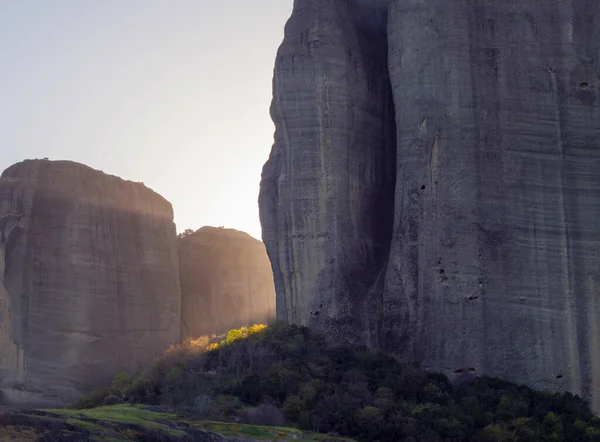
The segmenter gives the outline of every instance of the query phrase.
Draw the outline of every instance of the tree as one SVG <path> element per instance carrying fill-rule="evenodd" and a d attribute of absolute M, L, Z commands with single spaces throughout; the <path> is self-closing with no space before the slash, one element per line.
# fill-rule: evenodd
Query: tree
<path fill-rule="evenodd" d="M 124 372 L 121 372 L 116 375 L 113 380 L 112 385 L 112 390 L 113 392 L 122 396 L 129 387 L 131 383 L 131 380 L 128 374 Z"/>
<path fill-rule="evenodd" d="M 243 334 L 242 330 L 237 329 L 233 329 L 228 332 L 226 339 L 227 344 L 231 344 L 235 341 L 243 338 Z"/>
<path fill-rule="evenodd" d="M 374 440 L 378 437 L 385 422 L 383 414 L 378 408 L 372 406 L 368 406 L 358 410 L 355 414 L 355 420 L 361 436 L 368 440 Z"/>
<path fill-rule="evenodd" d="M 179 239 L 184 238 L 194 233 L 194 230 L 192 229 L 185 229 L 185 230 L 177 235 L 178 240 Z"/>

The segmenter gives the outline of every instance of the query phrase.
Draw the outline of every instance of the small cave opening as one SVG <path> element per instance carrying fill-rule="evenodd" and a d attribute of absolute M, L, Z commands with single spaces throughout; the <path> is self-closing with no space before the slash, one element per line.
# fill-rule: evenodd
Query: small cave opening
<path fill-rule="evenodd" d="M 424 186 L 423 184 L 420 189 L 423 190 L 427 189 L 426 188 L 425 184 Z"/>
<path fill-rule="evenodd" d="M 556 376 L 556 379 L 563 379 L 563 375 L 561 374 L 560 374 Z"/>
<path fill-rule="evenodd" d="M 444 269 L 439 269 L 438 271 L 438 275 L 440 283 L 443 285 L 447 285 L 449 280 L 448 276 L 446 276 L 445 271 Z"/>
<path fill-rule="evenodd" d="M 476 373 L 476 369 L 472 367 L 467 367 L 469 368 L 460 368 L 454 371 L 455 374 L 460 374 L 467 373 L 474 374 Z"/>
<path fill-rule="evenodd" d="M 583 82 L 579 83 L 579 88 L 583 90 L 585 90 L 589 88 L 589 83 L 587 82 Z"/>

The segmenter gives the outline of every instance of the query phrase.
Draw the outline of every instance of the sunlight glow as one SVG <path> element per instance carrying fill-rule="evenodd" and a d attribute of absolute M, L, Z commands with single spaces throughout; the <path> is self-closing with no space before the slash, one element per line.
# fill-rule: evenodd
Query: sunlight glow
<path fill-rule="evenodd" d="M 66 159 L 80 162 L 128 180 L 142 182 L 173 203 L 178 231 L 207 225 L 233 227 L 260 239 L 257 200 L 261 169 L 268 156 L 273 140 L 273 125 L 269 116 L 272 72 L 277 48 L 283 37 L 284 24 L 292 9 L 292 0 L 229 0 L 225 2 L 182 0 L 167 2 L 160 0 L 102 0 L 63 0 L 48 2 L 0 2 L 0 94 L 0 170 L 26 158 Z"/>

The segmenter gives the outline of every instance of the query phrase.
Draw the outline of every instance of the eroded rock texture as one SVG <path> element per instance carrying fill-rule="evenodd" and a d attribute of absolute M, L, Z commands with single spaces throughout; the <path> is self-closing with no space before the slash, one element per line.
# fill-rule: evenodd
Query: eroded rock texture
<path fill-rule="evenodd" d="M 361 1 L 297 0 L 275 66 L 273 116 L 276 126 L 275 145 L 263 172 L 260 201 L 263 236 L 275 272 L 278 316 L 295 322 L 313 324 L 337 334 L 391 350 L 422 362 L 425 367 L 452 374 L 455 370 L 470 369 L 537 387 L 572 391 L 588 398 L 596 409 L 600 408 L 600 103 L 600 4 L 590 0 L 511 1 L 469 0 L 396 0 L 374 4 Z"/>
<path fill-rule="evenodd" d="M 181 338 L 225 333 L 230 329 L 259 323 L 268 324 L 275 318 L 275 292 L 273 284 L 273 275 L 264 244 L 246 233 L 231 229 L 204 227 L 195 232 L 178 240 L 178 248 L 182 298 L 181 321 Z"/>
<path fill-rule="evenodd" d="M 29 160 L 12 166 L 2 173 L 0 183 L 0 378 L 4 392 L 31 402 L 40 397 L 61 401 L 70 399 L 87 390 L 95 383 L 102 384 L 120 370 L 135 371 L 166 346 L 179 340 L 180 295 L 175 227 L 170 203 L 140 183 L 129 182 L 73 162 L 61 161 Z"/>

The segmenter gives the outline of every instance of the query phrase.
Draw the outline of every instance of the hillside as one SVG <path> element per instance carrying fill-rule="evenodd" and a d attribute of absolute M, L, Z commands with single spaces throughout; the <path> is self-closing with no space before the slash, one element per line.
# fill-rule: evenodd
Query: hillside
<path fill-rule="evenodd" d="M 585 441 L 600 440 L 600 420 L 590 410 L 586 402 L 570 393 L 558 394 L 537 391 L 494 378 L 485 377 L 477 378 L 468 372 L 460 373 L 451 381 L 444 375 L 423 371 L 416 364 L 402 361 L 395 356 L 361 347 L 343 346 L 307 328 L 279 322 L 267 328 L 260 326 L 231 331 L 220 342 L 210 343 L 207 338 L 191 340 L 170 349 L 149 369 L 132 379 L 123 374 L 116 377 L 111 387 L 80 400 L 72 407 L 85 408 L 122 401 L 158 411 L 168 410 L 188 413 L 187 422 L 219 421 L 257 425 L 287 425 L 307 432 L 349 437 L 366 441 L 550 441 Z"/>
<path fill-rule="evenodd" d="M 22 442 L 28 441 L 61 442 L 69 441 L 104 442 L 127 440 L 148 441 L 173 441 L 248 442 L 257 440 L 341 442 L 352 440 L 316 434 L 307 434 L 295 428 L 264 426 L 212 421 L 200 421 L 195 419 L 192 412 L 165 410 L 156 407 L 132 406 L 127 403 L 84 410 L 61 409 L 57 410 L 37 410 L 3 415 L 0 430 L 0 440 L 5 441 L 12 440 Z"/>

